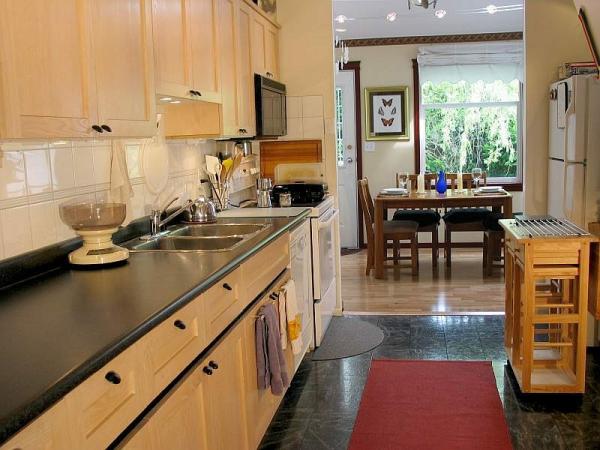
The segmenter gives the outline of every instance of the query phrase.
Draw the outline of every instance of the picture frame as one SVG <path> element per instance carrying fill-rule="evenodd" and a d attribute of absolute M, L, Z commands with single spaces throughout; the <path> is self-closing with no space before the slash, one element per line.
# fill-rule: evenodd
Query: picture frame
<path fill-rule="evenodd" d="M 390 87 L 371 87 L 365 88 L 364 96 L 365 108 L 365 137 L 367 141 L 384 140 L 410 140 L 409 127 L 408 90 L 408 86 L 392 86 Z"/>

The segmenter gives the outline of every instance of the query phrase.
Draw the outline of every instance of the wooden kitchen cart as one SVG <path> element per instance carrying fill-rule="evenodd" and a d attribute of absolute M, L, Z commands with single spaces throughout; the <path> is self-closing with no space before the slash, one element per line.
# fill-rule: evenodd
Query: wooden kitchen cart
<path fill-rule="evenodd" d="M 524 218 L 520 220 L 499 220 L 505 232 L 505 273 L 506 295 L 505 345 L 507 356 L 522 392 L 527 393 L 583 393 L 585 389 L 586 337 L 590 246 L 597 238 L 565 221 L 549 217 L 545 218 Z"/>

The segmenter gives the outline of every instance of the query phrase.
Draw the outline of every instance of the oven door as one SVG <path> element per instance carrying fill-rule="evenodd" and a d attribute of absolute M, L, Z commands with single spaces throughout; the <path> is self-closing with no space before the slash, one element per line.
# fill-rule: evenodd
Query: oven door
<path fill-rule="evenodd" d="M 315 345 L 319 346 L 333 315 L 336 304 L 335 261 L 335 248 L 334 229 L 335 221 L 340 213 L 337 209 L 332 209 L 313 222 L 313 292 L 315 300 L 314 314 L 315 320 Z"/>

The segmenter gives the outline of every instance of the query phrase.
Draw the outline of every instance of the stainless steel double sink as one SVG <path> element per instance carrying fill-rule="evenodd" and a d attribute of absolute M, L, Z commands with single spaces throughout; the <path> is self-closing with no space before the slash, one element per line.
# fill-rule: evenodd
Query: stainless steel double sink
<path fill-rule="evenodd" d="M 271 227 L 271 224 L 246 223 L 218 223 L 216 224 L 192 225 L 173 226 L 165 233 L 155 237 L 134 239 L 122 245 L 132 252 L 214 252 L 229 251 L 263 231 Z"/>

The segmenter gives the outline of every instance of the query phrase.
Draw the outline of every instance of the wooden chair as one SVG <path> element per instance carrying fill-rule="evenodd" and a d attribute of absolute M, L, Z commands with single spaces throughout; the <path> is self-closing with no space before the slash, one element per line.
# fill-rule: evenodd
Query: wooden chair
<path fill-rule="evenodd" d="M 385 220 L 383 230 L 386 260 L 392 260 L 395 266 L 401 260 L 411 259 L 412 275 L 418 275 L 418 240 L 417 236 L 418 224 L 413 221 L 391 221 Z M 374 210 L 374 204 L 369 189 L 368 180 L 365 178 L 358 181 L 358 193 L 362 208 L 367 236 L 367 260 L 366 275 L 370 275 L 370 271 L 374 266 L 375 255 Z M 410 257 L 401 257 L 400 253 L 401 245 L 401 241 L 410 241 L 411 254 Z M 388 241 L 392 241 L 393 257 L 387 258 Z"/>
<path fill-rule="evenodd" d="M 504 258 L 503 256 L 504 242 L 504 231 L 498 221 L 504 217 L 503 213 L 497 212 L 492 212 L 483 222 L 485 228 L 483 246 L 483 263 L 485 275 L 490 276 L 495 267 L 504 268 L 503 264 L 496 265 L 495 262 L 498 261 L 502 262 Z"/>
<path fill-rule="evenodd" d="M 432 266 L 434 271 L 437 270 L 439 254 L 439 247 L 438 228 L 441 218 L 439 212 L 433 209 L 399 209 L 394 213 L 393 220 L 402 221 L 408 220 L 417 222 L 419 226 L 418 232 L 431 232 L 432 236 Z M 425 174 L 425 190 L 435 189 L 436 174 Z M 409 178 L 410 185 L 413 192 L 417 191 L 417 175 L 411 174 Z M 396 173 L 396 187 L 399 187 L 402 174 Z"/>
<path fill-rule="evenodd" d="M 486 227 L 483 221 L 493 212 L 486 208 L 455 208 L 447 210 L 443 217 L 445 225 L 445 244 L 444 242 L 446 261 L 446 266 L 451 268 L 452 241 L 451 238 L 453 232 L 486 232 Z M 458 174 L 453 173 L 446 174 L 448 188 L 457 189 Z M 474 187 L 474 182 L 472 174 L 462 174 L 463 178 L 463 186 L 465 189 Z M 487 185 L 487 176 L 484 171 L 480 180 L 480 185 Z"/>

